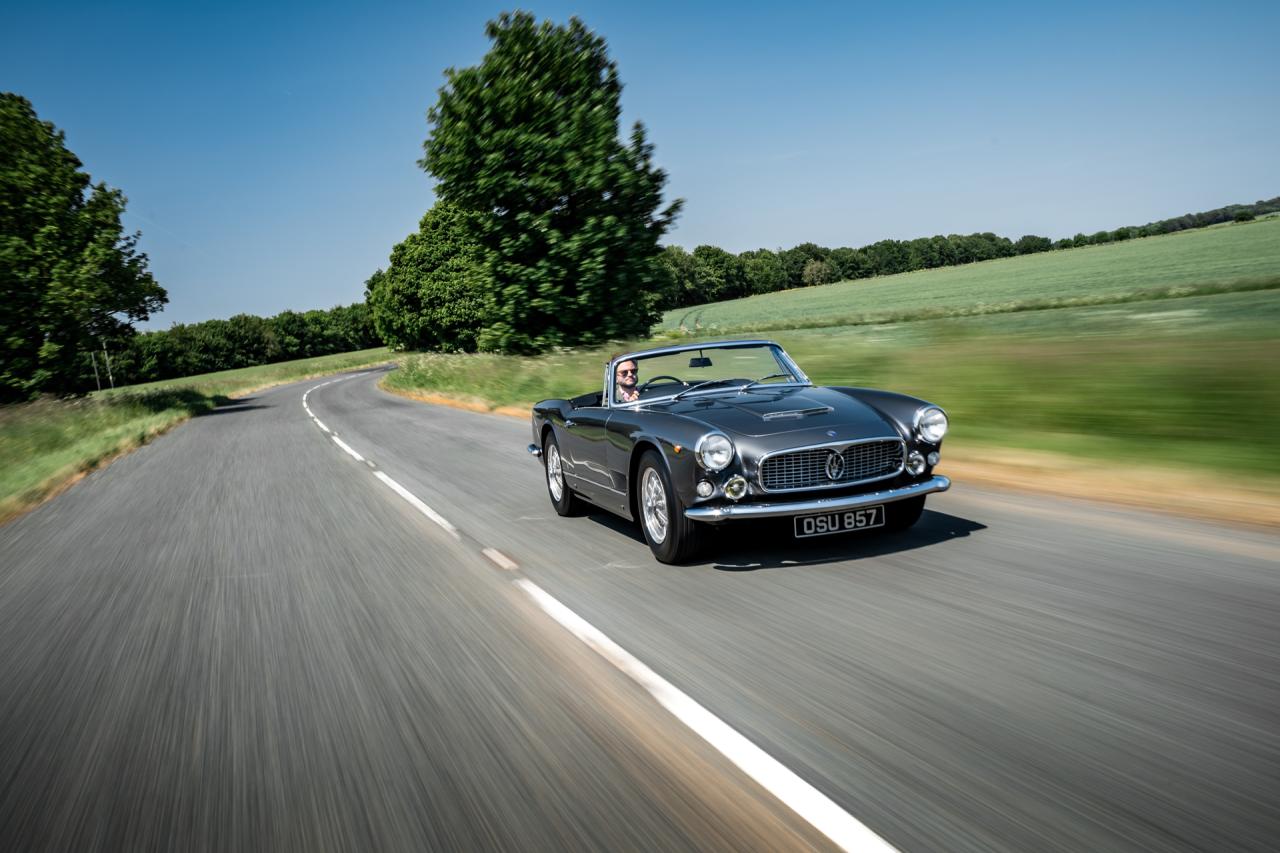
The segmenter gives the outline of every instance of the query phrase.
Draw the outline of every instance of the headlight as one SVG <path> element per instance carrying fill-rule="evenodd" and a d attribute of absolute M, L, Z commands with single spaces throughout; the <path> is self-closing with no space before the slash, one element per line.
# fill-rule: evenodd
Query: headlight
<path fill-rule="evenodd" d="M 938 444 L 948 431 L 948 419 L 943 411 L 935 407 L 929 407 L 920 411 L 917 417 L 917 427 L 920 437 L 925 441 L 932 444 Z"/>
<path fill-rule="evenodd" d="M 735 453 L 735 448 L 731 440 L 725 435 L 718 433 L 710 433 L 705 435 L 700 439 L 696 448 L 697 458 L 704 468 L 710 471 L 720 471 L 727 467 L 733 460 Z"/>

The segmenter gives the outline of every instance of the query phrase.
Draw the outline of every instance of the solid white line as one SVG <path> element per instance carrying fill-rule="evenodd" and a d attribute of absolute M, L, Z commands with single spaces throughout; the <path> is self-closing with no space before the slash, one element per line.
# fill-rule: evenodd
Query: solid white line
<path fill-rule="evenodd" d="M 364 457 L 344 442 L 337 436 L 333 434 L 330 434 L 331 439 L 343 450 L 359 462 L 365 462 Z"/>
<path fill-rule="evenodd" d="M 382 471 L 374 471 L 375 476 L 431 520 L 458 538 L 457 529 L 446 519 Z"/>
<path fill-rule="evenodd" d="M 499 567 L 508 571 L 514 571 L 518 569 L 518 565 L 504 554 L 497 550 L 492 548 L 484 548 L 481 552 Z"/>
<path fill-rule="evenodd" d="M 327 433 L 331 432 L 328 427 L 324 424 L 317 418 L 311 417 L 318 427 L 323 431 Z"/>
<path fill-rule="evenodd" d="M 891 851 L 895 849 L 871 830 L 816 789 L 642 663 L 537 585 L 525 579 L 516 579 L 516 583 L 551 617 L 644 688 L 665 708 L 753 779 L 845 851 Z"/>

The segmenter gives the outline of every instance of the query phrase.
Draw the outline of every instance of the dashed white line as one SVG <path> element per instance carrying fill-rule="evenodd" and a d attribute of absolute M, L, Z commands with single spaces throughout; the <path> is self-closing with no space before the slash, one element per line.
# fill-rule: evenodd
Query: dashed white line
<path fill-rule="evenodd" d="M 340 438 L 338 436 L 331 433 L 330 438 L 345 452 L 361 463 L 365 461 L 364 457 L 348 445 Z"/>
<path fill-rule="evenodd" d="M 504 554 L 493 548 L 485 548 L 481 551 L 487 558 L 499 567 L 507 571 L 514 571 L 518 569 L 518 565 Z"/>
<path fill-rule="evenodd" d="M 373 475 L 380 480 L 423 514 L 450 533 L 456 538 L 460 538 L 457 528 L 446 519 L 382 471 L 375 471 Z"/>
<path fill-rule="evenodd" d="M 894 851 L 893 847 L 819 791 L 657 674 L 559 601 L 527 579 L 516 579 L 516 583 L 549 615 L 578 638 L 639 684 L 674 716 L 787 806 L 845 851 Z"/>

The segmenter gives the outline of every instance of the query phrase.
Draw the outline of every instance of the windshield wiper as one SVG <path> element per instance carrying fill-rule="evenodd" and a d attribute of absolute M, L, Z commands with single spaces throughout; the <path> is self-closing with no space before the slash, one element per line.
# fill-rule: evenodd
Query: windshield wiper
<path fill-rule="evenodd" d="M 726 379 L 715 379 L 704 381 L 689 387 L 672 396 L 672 400 L 678 400 L 683 396 L 695 390 L 711 385 L 731 381 Z"/>
<path fill-rule="evenodd" d="M 789 373 L 774 373 L 766 376 L 760 379 L 750 381 L 739 388 L 740 393 L 755 385 L 763 383 L 770 379 L 777 378 L 795 378 Z"/>

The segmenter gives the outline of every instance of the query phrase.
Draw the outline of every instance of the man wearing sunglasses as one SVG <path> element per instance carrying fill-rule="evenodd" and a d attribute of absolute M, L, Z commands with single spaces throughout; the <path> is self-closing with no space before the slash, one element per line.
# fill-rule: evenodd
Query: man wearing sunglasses
<path fill-rule="evenodd" d="M 637 362 L 633 360 L 626 360 L 618 363 L 615 370 L 615 395 L 618 403 L 634 402 L 640 397 L 637 389 L 638 369 Z"/>

